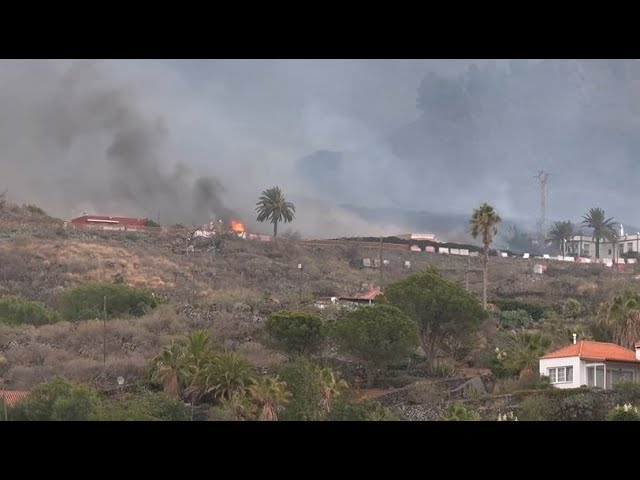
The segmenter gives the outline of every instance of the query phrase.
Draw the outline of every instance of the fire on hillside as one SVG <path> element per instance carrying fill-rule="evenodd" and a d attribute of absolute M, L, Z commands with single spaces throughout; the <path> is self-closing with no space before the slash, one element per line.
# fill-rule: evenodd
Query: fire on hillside
<path fill-rule="evenodd" d="M 217 234 L 222 234 L 226 233 L 235 234 L 240 238 L 245 239 L 255 239 L 265 241 L 270 241 L 270 235 L 253 234 L 248 232 L 241 221 L 232 218 L 226 226 L 224 221 L 219 219 L 218 223 L 211 222 L 207 225 L 204 225 L 194 232 L 192 236 L 194 237 L 201 237 L 208 238 L 216 235 Z"/>

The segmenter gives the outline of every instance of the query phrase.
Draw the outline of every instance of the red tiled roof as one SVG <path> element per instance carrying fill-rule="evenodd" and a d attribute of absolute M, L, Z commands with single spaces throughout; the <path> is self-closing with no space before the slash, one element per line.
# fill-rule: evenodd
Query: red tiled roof
<path fill-rule="evenodd" d="M 640 342 L 636 342 L 634 346 L 637 348 L 639 348 L 640 346 Z"/>
<path fill-rule="evenodd" d="M 577 356 L 583 359 L 596 360 L 605 361 L 603 360 L 614 361 L 629 362 L 640 363 L 634 351 L 612 343 L 608 343 L 591 341 L 581 341 L 544 355 L 540 359 L 547 359 L 568 357 Z"/>
<path fill-rule="evenodd" d="M 13 406 L 18 400 L 28 395 L 30 393 L 27 391 L 22 391 L 0 390 L 0 399 L 4 399 L 9 407 Z"/>
<path fill-rule="evenodd" d="M 351 296 L 340 297 L 340 299 L 347 300 L 372 300 L 376 298 L 376 297 L 382 293 L 379 287 L 373 289 L 365 292 L 360 292 L 355 294 Z"/>

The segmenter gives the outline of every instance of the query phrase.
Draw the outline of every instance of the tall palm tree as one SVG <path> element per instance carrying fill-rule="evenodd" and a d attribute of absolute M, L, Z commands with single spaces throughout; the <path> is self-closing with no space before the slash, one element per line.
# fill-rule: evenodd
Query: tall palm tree
<path fill-rule="evenodd" d="M 474 210 L 470 220 L 471 234 L 474 239 L 481 235 L 484 248 L 483 283 L 483 304 L 486 309 L 487 306 L 487 293 L 488 273 L 489 249 L 494 237 L 497 233 L 497 224 L 501 222 L 501 218 L 491 205 L 485 202 L 478 208 Z"/>
<path fill-rule="evenodd" d="M 274 237 L 277 237 L 277 227 L 279 222 L 287 223 L 293 221 L 295 214 L 295 207 L 291 202 L 287 202 L 280 188 L 276 186 L 263 191 L 256 205 L 257 221 L 262 222 L 269 220 L 274 226 Z"/>
<path fill-rule="evenodd" d="M 549 240 L 553 242 L 560 250 L 562 255 L 566 255 L 566 242 L 571 240 L 574 234 L 575 230 L 575 226 L 571 221 L 567 220 L 568 221 L 559 221 L 554 223 L 551 230 L 549 234 L 550 236 Z"/>
<path fill-rule="evenodd" d="M 156 369 L 154 373 L 154 379 L 160 381 L 163 385 L 164 392 L 168 395 L 178 397 L 180 394 L 180 384 L 182 369 L 184 365 L 184 352 L 183 348 L 172 343 L 170 346 L 165 346 L 159 354 L 154 359 Z"/>
<path fill-rule="evenodd" d="M 277 421 L 278 417 L 277 413 L 282 407 L 288 403 L 291 393 L 286 390 L 286 384 L 277 378 L 267 377 L 263 377 L 257 380 L 253 378 L 252 385 L 248 388 L 252 398 L 259 404 L 261 411 L 258 419 L 261 421 Z"/>
<path fill-rule="evenodd" d="M 627 288 L 622 293 L 615 296 L 601 307 L 599 315 L 603 324 L 611 330 L 612 338 L 614 342 L 628 348 L 633 349 L 635 344 L 640 338 L 640 294 L 632 289 Z"/>
<path fill-rule="evenodd" d="M 583 220 L 582 225 L 589 228 L 593 229 L 593 236 L 595 240 L 596 250 L 596 258 L 599 258 L 599 248 L 601 240 L 611 239 L 612 236 L 616 234 L 613 217 L 606 219 L 604 210 L 600 208 L 591 208 L 587 214 L 583 216 Z"/>

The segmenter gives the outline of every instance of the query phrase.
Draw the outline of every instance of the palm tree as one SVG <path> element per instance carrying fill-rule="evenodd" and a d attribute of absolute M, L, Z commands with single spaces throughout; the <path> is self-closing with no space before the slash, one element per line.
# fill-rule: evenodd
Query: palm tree
<path fill-rule="evenodd" d="M 222 399 L 220 403 L 222 407 L 227 409 L 231 414 L 235 421 L 242 421 L 255 418 L 257 408 L 250 397 L 245 392 L 241 393 L 236 392 L 228 399 Z"/>
<path fill-rule="evenodd" d="M 587 214 L 583 216 L 583 220 L 582 225 L 593 229 L 593 236 L 595 240 L 596 250 L 596 258 L 599 258 L 599 248 L 601 240 L 612 239 L 610 238 L 616 234 L 615 230 L 613 217 L 606 219 L 604 211 L 600 208 L 591 208 Z"/>
<path fill-rule="evenodd" d="M 187 385 L 185 392 L 190 398 L 192 404 L 206 393 L 204 374 L 207 366 L 212 360 L 214 352 L 210 342 L 209 334 L 204 330 L 197 330 L 190 333 L 187 345 L 184 350 L 184 374 Z"/>
<path fill-rule="evenodd" d="M 494 237 L 497 233 L 497 229 L 496 225 L 502 221 L 501 217 L 497 213 L 492 206 L 485 202 L 479 208 L 475 209 L 470 220 L 471 230 L 471 234 L 474 239 L 481 235 L 484 248 L 483 295 L 483 304 L 486 309 L 487 303 L 488 264 L 489 260 L 489 249 Z"/>
<path fill-rule="evenodd" d="M 213 393 L 214 398 L 220 398 L 229 399 L 235 394 L 242 394 L 246 392 L 253 378 L 254 372 L 252 365 L 243 357 L 235 352 L 224 352 L 219 354 L 207 365 L 200 378 L 204 379 L 204 394 Z"/>
<path fill-rule="evenodd" d="M 320 371 L 320 377 L 322 389 L 321 402 L 321 406 L 322 410 L 328 413 L 331 409 L 331 404 L 333 399 L 345 391 L 349 387 L 346 381 L 338 378 L 332 370 L 328 368 L 322 368 Z"/>
<path fill-rule="evenodd" d="M 602 323 L 611 330 L 612 338 L 614 342 L 628 348 L 633 349 L 635 344 L 640 338 L 640 294 L 632 289 L 627 288 L 622 293 L 615 296 L 610 301 L 603 304 L 600 310 L 600 318 Z"/>
<path fill-rule="evenodd" d="M 520 374 L 529 371 L 535 371 L 539 360 L 540 356 L 544 355 L 551 345 L 551 340 L 548 336 L 536 331 L 523 331 L 516 334 L 512 341 L 507 358 L 507 362 L 512 370 Z"/>
<path fill-rule="evenodd" d="M 154 358 L 154 362 L 156 369 L 154 373 L 154 379 L 160 381 L 163 385 L 164 392 L 168 395 L 178 397 L 180 394 L 180 384 L 182 369 L 184 365 L 184 350 L 179 346 L 172 343 L 170 346 L 165 346 L 159 354 Z"/>
<path fill-rule="evenodd" d="M 280 188 L 276 186 L 263 191 L 256 205 L 257 221 L 262 222 L 269 220 L 274 226 L 274 239 L 277 235 L 277 228 L 278 222 L 282 222 L 287 223 L 293 221 L 295 214 L 295 207 L 291 202 L 287 202 Z"/>
<path fill-rule="evenodd" d="M 258 380 L 253 379 L 252 384 L 249 388 L 250 396 L 260 405 L 261 411 L 258 419 L 261 421 L 277 421 L 278 417 L 277 413 L 288 401 L 291 395 L 286 389 L 286 384 L 277 378 L 267 377 L 263 377 Z"/>
<path fill-rule="evenodd" d="M 571 221 L 567 220 L 568 221 L 559 221 L 554 223 L 550 232 L 550 237 L 548 240 L 552 241 L 560 250 L 562 255 L 565 256 L 566 254 L 566 242 L 571 240 L 574 234 L 575 230 L 575 226 Z"/>

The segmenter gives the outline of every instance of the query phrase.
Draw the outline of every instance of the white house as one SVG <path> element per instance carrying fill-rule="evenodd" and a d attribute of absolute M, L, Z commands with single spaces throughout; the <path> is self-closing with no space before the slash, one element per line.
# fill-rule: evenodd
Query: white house
<path fill-rule="evenodd" d="M 640 342 L 635 344 L 635 352 L 616 344 L 591 341 L 581 341 L 577 343 L 574 338 L 574 343 L 540 357 L 540 375 L 548 376 L 553 386 L 560 388 L 575 388 L 585 385 L 591 387 L 599 387 L 605 389 L 610 389 L 623 382 L 640 382 Z"/>
<path fill-rule="evenodd" d="M 608 259 L 621 258 L 624 253 L 631 252 L 640 252 L 640 233 L 632 234 L 625 234 L 623 226 L 621 224 L 615 243 L 601 238 L 599 248 L 599 258 L 604 259 Z M 575 255 L 587 258 L 595 258 L 595 237 L 587 235 L 576 235 L 566 242 L 566 255 Z"/>

